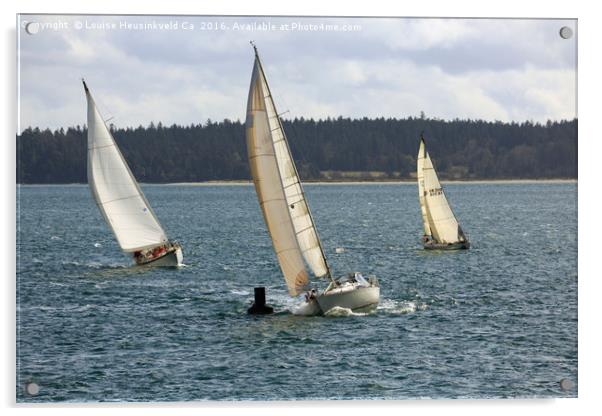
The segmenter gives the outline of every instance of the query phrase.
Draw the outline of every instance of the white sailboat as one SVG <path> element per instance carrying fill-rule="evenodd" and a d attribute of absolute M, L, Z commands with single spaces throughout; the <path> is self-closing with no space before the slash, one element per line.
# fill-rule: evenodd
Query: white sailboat
<path fill-rule="evenodd" d="M 321 294 L 315 288 L 307 292 L 305 297 L 311 314 L 320 314 L 338 306 L 356 311 L 373 309 L 378 305 L 380 292 L 378 282 L 374 276 L 367 280 L 359 273 L 352 273 L 346 277 L 335 280 L 332 276 L 322 248 L 312 216 L 310 212 L 290 149 L 266 79 L 256 47 L 252 42 L 255 53 L 255 59 L 247 105 L 246 136 L 249 162 L 260 206 L 290 295 L 294 298 L 309 289 L 309 278 L 308 267 L 315 277 L 327 277 L 331 282 Z"/>
<path fill-rule="evenodd" d="M 131 254 L 137 265 L 170 266 L 179 266 L 182 262 L 182 249 L 178 243 L 169 241 L 163 229 L 130 170 L 104 120 L 100 114 L 85 82 L 82 80 L 87 100 L 88 148 L 87 173 L 89 185 L 93 196 L 104 218 L 114 234 L 122 250 Z"/>
<path fill-rule="evenodd" d="M 417 170 L 419 199 L 424 227 L 423 243 L 425 249 L 442 249 L 447 250 L 468 249 L 470 244 L 451 209 L 437 175 L 426 147 L 424 139 L 421 134 L 417 163 Z"/>

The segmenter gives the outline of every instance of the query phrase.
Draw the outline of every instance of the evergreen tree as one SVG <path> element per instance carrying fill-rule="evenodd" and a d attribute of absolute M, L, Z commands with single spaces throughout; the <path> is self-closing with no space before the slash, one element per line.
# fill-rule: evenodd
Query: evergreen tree
<path fill-rule="evenodd" d="M 393 179 L 415 177 L 416 157 L 419 137 L 423 132 L 430 153 L 442 178 L 465 179 L 538 178 L 577 178 L 577 120 L 563 121 L 508 123 L 458 119 L 450 121 L 426 118 L 422 112 L 419 118 L 370 118 L 353 119 L 340 117 L 321 120 L 298 118 L 282 122 L 301 177 L 307 180 L 346 178 L 346 172 L 361 172 L 382 172 L 381 176 Z M 137 180 L 152 183 L 250 179 L 245 142 L 245 124 L 227 119 L 221 122 L 207 121 L 203 124 L 184 126 L 172 125 L 168 127 L 159 122 L 145 127 L 111 129 L 116 141 Z M 28 127 L 17 138 L 17 183 L 86 183 L 87 129 L 77 126 L 53 131 Z"/>

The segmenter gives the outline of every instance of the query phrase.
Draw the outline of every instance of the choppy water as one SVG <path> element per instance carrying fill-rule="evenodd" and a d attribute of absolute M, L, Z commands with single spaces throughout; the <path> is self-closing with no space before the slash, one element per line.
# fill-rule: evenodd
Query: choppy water
<path fill-rule="evenodd" d="M 315 399 L 573 397 L 577 395 L 577 219 L 575 183 L 518 183 L 514 184 L 447 184 L 446 191 L 473 247 L 467 252 L 428 252 L 420 249 L 421 221 L 415 185 L 306 185 L 306 191 L 330 264 L 339 275 L 354 270 L 377 275 L 381 284 L 381 304 L 374 314 L 356 315 L 342 309 L 326 317 L 300 317 L 291 313 L 298 302 L 287 295 L 252 186 L 142 186 L 169 235 L 183 243 L 186 267 L 179 269 L 134 269 L 122 254 L 92 200 L 87 186 L 20 186 L 19 191 L 19 248 L 17 280 L 17 397 L 19 401 L 141 401 Z M 275 315 L 259 317 L 245 315 L 255 286 L 267 286 L 268 301 L 277 309 Z M 36 396 L 23 394 L 23 384 L 34 381 L 41 388 Z M 574 385 L 565 392 L 558 384 L 565 377 Z"/>

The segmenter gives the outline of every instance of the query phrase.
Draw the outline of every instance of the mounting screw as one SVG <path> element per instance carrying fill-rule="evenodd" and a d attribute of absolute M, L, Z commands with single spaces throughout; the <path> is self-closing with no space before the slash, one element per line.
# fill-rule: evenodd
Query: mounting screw
<path fill-rule="evenodd" d="M 25 391 L 27 395 L 33 396 L 37 395 L 39 392 L 39 387 L 37 383 L 33 382 L 29 382 L 25 384 Z"/>
<path fill-rule="evenodd" d="M 567 391 L 573 388 L 573 383 L 569 380 L 570 379 L 564 378 L 560 380 L 560 386 L 562 390 Z"/>
<path fill-rule="evenodd" d="M 566 26 L 565 26 L 560 29 L 559 33 L 562 39 L 568 39 L 572 37 L 573 33 L 572 29 L 570 27 Z"/>
<path fill-rule="evenodd" d="M 40 30 L 40 24 L 37 22 L 28 22 L 25 26 L 25 32 L 31 35 L 37 34 Z"/>

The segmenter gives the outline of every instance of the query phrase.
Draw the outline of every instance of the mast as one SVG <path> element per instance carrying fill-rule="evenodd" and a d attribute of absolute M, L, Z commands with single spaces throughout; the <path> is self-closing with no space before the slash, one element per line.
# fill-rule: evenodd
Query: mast
<path fill-rule="evenodd" d="M 295 173 L 297 183 L 301 191 L 302 198 L 305 202 L 310 220 L 314 228 L 318 246 L 326 267 L 328 277 L 331 282 L 334 282 L 329 264 L 326 258 L 320 238 L 315 227 L 315 222 L 311 213 L 300 178 L 296 165 L 292 156 L 284 130 L 280 116 L 276 112 L 276 117 L 284 138 L 287 143 L 286 148 L 291 161 L 293 161 L 292 166 Z M 257 48 L 254 42 L 250 41 L 252 46 L 264 80 L 267 88 L 270 99 L 273 103 L 273 97 L 260 59 Z"/>

